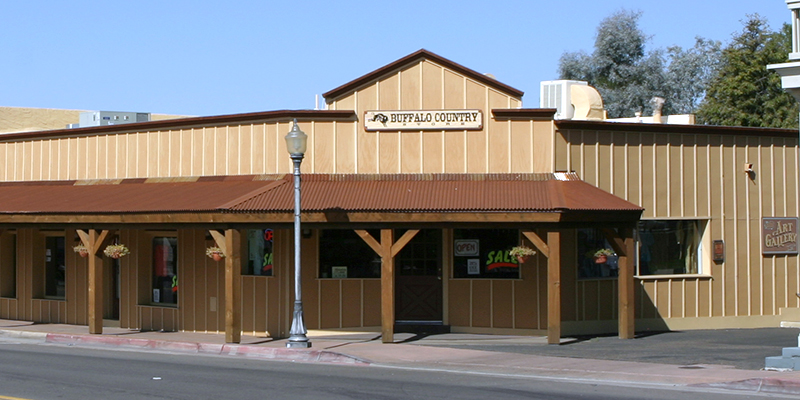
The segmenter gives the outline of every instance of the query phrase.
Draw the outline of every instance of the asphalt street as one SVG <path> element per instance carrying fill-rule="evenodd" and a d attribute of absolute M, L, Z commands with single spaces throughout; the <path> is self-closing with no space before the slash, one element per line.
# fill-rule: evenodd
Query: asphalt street
<path fill-rule="evenodd" d="M 619 384 L 614 385 L 557 380 L 544 380 L 492 374 L 455 373 L 443 371 L 278 362 L 219 357 L 100 350 L 75 347 L 31 345 L 6 341 L 0 345 L 0 398 L 33 399 L 37 400 L 94 398 L 101 399 L 310 399 L 498 399 L 665 399 L 685 398 L 714 400 L 736 398 L 765 398 L 765 394 L 724 392 L 719 390 L 657 385 L 648 386 Z"/>

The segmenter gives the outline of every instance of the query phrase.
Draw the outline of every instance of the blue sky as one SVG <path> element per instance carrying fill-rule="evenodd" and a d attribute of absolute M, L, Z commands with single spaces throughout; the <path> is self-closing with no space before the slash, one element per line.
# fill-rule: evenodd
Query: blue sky
<path fill-rule="evenodd" d="M 673 45 L 692 47 L 695 35 L 727 42 L 733 33 L 740 31 L 747 14 L 759 13 L 776 29 L 791 18 L 784 0 L 692 0 L 646 1 L 637 0 L 423 1 L 319 1 L 233 0 L 229 1 L 179 0 L 96 1 L 26 0 L 0 3 L 0 75 L 4 81 L 0 90 L 0 106 L 151 112 L 202 116 L 283 109 L 313 109 L 314 97 L 415 51 L 424 48 L 479 72 L 492 74 L 500 81 L 525 92 L 524 107 L 538 107 L 539 81 L 557 78 L 558 59 L 565 51 L 592 50 L 597 23 L 619 9 L 641 10 L 640 28 L 652 37 L 648 49 Z"/>

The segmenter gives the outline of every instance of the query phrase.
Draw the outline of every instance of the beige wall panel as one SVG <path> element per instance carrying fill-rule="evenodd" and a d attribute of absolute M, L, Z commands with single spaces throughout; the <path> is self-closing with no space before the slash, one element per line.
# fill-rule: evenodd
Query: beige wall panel
<path fill-rule="evenodd" d="M 776 264 L 774 259 L 765 259 L 761 266 L 762 282 L 764 283 L 760 286 L 762 290 L 761 294 L 763 307 L 762 310 L 762 315 L 774 315 L 778 314 L 779 302 L 783 303 L 783 300 L 779 300 L 778 295 L 783 293 L 776 288 Z"/>
<path fill-rule="evenodd" d="M 628 166 L 626 171 L 627 175 L 627 194 L 624 198 L 634 203 L 639 205 L 643 204 L 642 197 L 643 188 L 641 183 L 642 177 L 642 160 L 641 153 L 642 147 L 640 146 L 641 136 L 638 134 L 627 134 L 627 138 L 632 142 L 628 144 L 626 151 L 628 159 Z M 643 215 L 646 215 L 646 210 Z"/>
<path fill-rule="evenodd" d="M 492 287 L 491 290 L 492 297 L 491 301 L 492 307 L 492 327 L 497 328 L 514 328 L 514 323 L 513 319 L 514 315 L 514 298 L 513 285 L 514 281 L 510 280 L 491 280 Z"/>
<path fill-rule="evenodd" d="M 424 62 L 421 64 L 422 70 L 422 100 L 421 109 L 444 109 L 443 82 L 443 68 L 428 62 Z"/>
<path fill-rule="evenodd" d="M 488 140 L 484 131 L 468 131 L 465 133 L 466 139 L 466 173 L 482 173 L 488 171 Z"/>
<path fill-rule="evenodd" d="M 42 141 L 32 143 L 32 152 L 30 156 L 32 161 L 31 172 L 31 180 L 38 180 L 42 179 L 42 166 L 47 164 L 43 164 L 46 160 L 45 148 Z"/>
<path fill-rule="evenodd" d="M 737 260 L 738 256 L 738 251 L 736 238 L 734 234 L 734 221 L 730 220 L 725 220 L 723 233 L 726 240 L 726 246 L 730 246 L 730 251 L 726 252 L 726 262 L 723 268 L 723 286 L 721 289 L 724 295 L 724 307 L 722 311 L 722 316 L 739 316 L 739 311 L 740 296 L 737 286 L 737 279 L 739 275 L 737 268 L 739 261 Z"/>
<path fill-rule="evenodd" d="M 355 132 L 357 165 L 357 172 L 362 173 L 378 173 L 378 148 L 379 132 L 366 132 L 363 128 L 363 117 L 367 110 L 375 110 L 379 109 L 378 85 L 373 85 L 365 88 L 358 93 L 358 101 L 356 113 L 357 117 L 357 121 L 353 122 L 335 122 L 337 130 L 348 131 Z"/>
<path fill-rule="evenodd" d="M 443 73 L 444 101 L 442 108 L 445 109 L 461 109 L 465 108 L 465 83 L 466 79 L 462 76 L 458 75 L 451 71 L 445 69 Z"/>
<path fill-rule="evenodd" d="M 466 133 L 462 131 L 456 131 L 452 132 L 446 132 L 444 135 L 444 149 L 447 149 L 444 153 L 444 173 L 461 173 L 467 170 L 466 166 L 467 162 L 465 158 L 466 144 Z"/>
<path fill-rule="evenodd" d="M 379 105 L 378 109 L 394 110 L 399 108 L 400 78 L 400 74 L 393 74 L 378 82 L 379 98 Z M 338 104 L 336 109 L 342 110 L 346 110 Z M 358 117 L 363 118 L 360 114 Z"/>
<path fill-rule="evenodd" d="M 324 122 L 314 124 L 317 129 L 328 129 L 335 132 L 334 136 L 336 141 L 335 170 L 336 173 L 356 173 L 356 157 L 358 144 L 357 137 L 354 127 L 350 124 L 339 124 L 335 122 Z"/>
<path fill-rule="evenodd" d="M 197 150 L 200 152 L 196 155 L 201 161 L 200 166 L 201 168 L 200 175 L 216 175 L 214 149 L 218 146 L 216 138 L 216 128 L 212 127 L 204 128 L 199 129 L 200 136 L 199 138 L 201 147 Z"/>
<path fill-rule="evenodd" d="M 654 186 L 655 194 L 654 199 L 656 216 L 669 216 L 671 211 L 669 207 L 670 195 L 671 189 L 670 185 L 672 172 L 670 161 L 671 150 L 668 145 L 669 135 L 665 134 L 654 134 L 655 144 L 654 154 L 655 160 L 655 179 L 652 183 Z"/>
<path fill-rule="evenodd" d="M 187 152 L 182 145 L 183 132 L 180 130 L 169 130 L 162 139 L 161 148 L 161 152 L 165 158 L 166 168 L 168 172 L 166 176 L 181 176 L 181 160 Z"/>
<path fill-rule="evenodd" d="M 397 132 L 378 132 L 380 145 L 379 152 L 379 173 L 400 173 L 400 159 L 399 154 L 401 133 Z"/>
<path fill-rule="evenodd" d="M 247 155 L 244 151 L 241 138 L 242 135 L 240 126 L 232 126 L 227 128 L 227 152 L 223 154 L 227 159 L 227 166 L 224 173 L 227 175 L 242 174 L 241 165 L 241 159 L 247 157 Z"/>
<path fill-rule="evenodd" d="M 471 301 L 472 307 L 472 327 L 490 327 L 491 321 L 491 313 L 492 309 L 491 304 L 491 280 L 472 280 Z"/>
<path fill-rule="evenodd" d="M 594 167 L 597 171 L 596 176 L 597 180 L 595 184 L 600 187 L 609 192 L 613 190 L 613 183 L 612 178 L 615 167 L 613 164 L 614 159 L 613 157 L 612 134 L 607 131 L 597 131 L 597 137 L 598 143 Z"/>
<path fill-rule="evenodd" d="M 207 155 L 207 160 L 213 160 L 214 171 L 214 175 L 224 175 L 228 174 L 228 161 L 226 157 L 227 152 L 231 151 L 230 136 L 230 127 L 226 126 L 222 126 L 214 128 L 214 148 L 206 149 Z"/>
<path fill-rule="evenodd" d="M 651 281 L 639 280 L 635 286 L 636 290 L 635 295 L 635 311 L 636 319 L 651 318 L 655 318 L 657 314 L 657 311 L 652 300 L 653 298 L 652 294 L 654 287 L 654 283 Z"/>
<path fill-rule="evenodd" d="M 607 320 L 616 319 L 616 312 L 618 295 L 616 290 L 617 286 L 617 279 L 605 279 L 603 280 L 598 280 L 598 292 L 599 298 L 597 302 L 598 310 L 598 320 Z"/>
<path fill-rule="evenodd" d="M 465 82 L 466 94 L 466 105 L 462 108 L 471 109 L 485 109 L 488 101 L 486 87 L 466 78 Z M 487 114 L 486 119 L 488 120 L 491 116 Z"/>
<path fill-rule="evenodd" d="M 560 157 L 555 153 L 562 152 L 561 147 L 563 144 L 561 136 L 554 134 L 554 123 L 551 121 L 532 121 L 532 133 L 533 139 L 530 151 L 532 160 L 532 172 L 539 173 L 551 173 L 557 171 L 565 171 L 559 170 L 554 166 L 554 157 Z M 555 150 L 552 149 L 555 145 Z"/>
<path fill-rule="evenodd" d="M 337 303 L 335 307 L 320 304 L 322 299 L 328 300 L 322 297 L 321 287 L 324 280 L 318 278 L 318 242 L 319 234 L 315 233 L 311 238 L 301 238 L 301 247 L 303 251 L 301 256 L 302 290 L 302 297 L 306 324 L 308 329 L 321 329 L 320 316 L 323 310 L 335 310 L 337 322 L 339 317 L 338 304 L 338 294 L 335 298 Z M 287 323 L 291 324 L 291 315 L 294 298 L 294 247 L 293 230 L 284 230 L 286 238 L 282 248 L 285 255 L 281 255 L 279 261 L 283 264 L 278 266 L 279 271 L 284 271 L 285 282 L 288 282 L 286 297 Z M 287 325 L 284 330 L 288 333 L 290 325 Z"/>
<path fill-rule="evenodd" d="M 734 227 L 736 233 L 732 236 L 736 242 L 736 245 L 738 249 L 735 257 L 737 270 L 738 274 L 735 280 L 736 283 L 735 288 L 737 296 L 737 307 L 738 315 L 751 315 L 751 308 L 753 301 L 751 289 L 752 269 L 749 265 L 749 256 L 747 253 L 747 243 L 748 237 L 746 229 L 747 225 L 746 221 L 737 220 L 731 222 Z"/>
<path fill-rule="evenodd" d="M 655 305 L 658 309 L 659 313 L 662 318 L 669 318 L 673 315 L 673 311 L 671 307 L 672 303 L 672 284 L 671 280 L 657 280 L 655 283 Z"/>
<path fill-rule="evenodd" d="M 11 166 L 14 163 L 9 162 L 7 158 L 7 152 L 10 147 L 8 143 L 0 143 L 0 166 L 3 166 L 2 171 L 0 171 L 0 177 L 4 180 L 9 180 L 8 174 L 11 170 Z"/>
<path fill-rule="evenodd" d="M 239 127 L 239 173 L 245 175 L 253 173 L 253 149 L 253 125 L 244 125 Z"/>
<path fill-rule="evenodd" d="M 575 146 L 571 146 L 567 139 L 572 131 L 560 130 L 555 135 L 555 144 L 554 157 L 555 171 L 564 172 L 569 172 L 574 170 L 575 168 L 571 163 L 571 152 L 574 151 Z"/>
<path fill-rule="evenodd" d="M 320 280 L 320 298 L 324 299 L 320 305 L 320 329 L 335 328 L 341 328 L 342 295 L 339 280 Z"/>
<path fill-rule="evenodd" d="M 362 291 L 362 280 L 352 280 L 347 279 L 341 280 L 342 310 L 341 309 L 342 318 L 341 327 L 362 327 L 362 318 L 363 300 Z"/>
<path fill-rule="evenodd" d="M 617 132 L 612 135 L 612 145 L 613 149 L 611 157 L 610 172 L 610 176 L 611 182 L 609 191 L 619 197 L 626 198 L 628 194 L 627 186 L 628 182 L 628 173 L 630 166 L 627 159 L 627 155 L 626 133 Z"/>
<path fill-rule="evenodd" d="M 471 326 L 471 318 L 470 316 L 472 307 L 464 307 L 465 304 L 470 304 L 471 294 L 471 281 L 463 279 L 452 279 L 448 281 L 449 306 L 448 313 L 451 326 L 462 326 L 466 327 Z"/>
<path fill-rule="evenodd" d="M 711 311 L 711 301 L 710 297 L 711 287 L 712 282 L 708 279 L 698 279 L 696 284 L 697 292 L 697 303 L 697 317 L 708 317 L 712 316 Z M 719 303 L 718 299 L 716 302 Z"/>
<path fill-rule="evenodd" d="M 523 172 L 525 173 L 534 171 L 533 162 L 533 158 L 549 159 L 545 155 L 546 152 L 541 148 L 537 154 L 536 149 L 533 145 L 534 136 L 534 123 L 531 121 L 509 121 L 510 131 L 509 140 L 510 138 L 509 149 L 510 152 L 509 161 L 510 172 Z"/>
<path fill-rule="evenodd" d="M 655 151 L 655 138 L 653 134 L 643 133 L 641 135 L 640 152 L 641 156 L 640 161 L 640 180 L 642 189 L 641 196 L 641 205 L 645 210 L 642 216 L 644 218 L 652 218 L 658 216 L 657 207 L 655 203 L 655 187 L 657 178 L 656 174 L 657 162 Z"/>
<path fill-rule="evenodd" d="M 447 132 L 422 132 L 422 146 L 421 150 L 422 154 L 422 173 L 440 173 L 444 172 L 443 164 L 444 162 L 444 154 L 447 150 L 443 146 L 443 139 Z"/>
<path fill-rule="evenodd" d="M 596 321 L 600 316 L 600 281 L 596 280 L 587 280 L 585 281 L 581 281 L 577 288 L 581 294 L 581 302 L 582 306 L 579 309 L 578 319 L 585 321 Z"/>
<path fill-rule="evenodd" d="M 376 132 L 368 132 L 358 129 L 356 136 L 358 146 L 357 151 L 358 173 L 378 173 L 379 169 L 379 140 L 380 134 Z M 354 123 L 337 123 L 338 129 L 357 129 Z"/>
<path fill-rule="evenodd" d="M 266 322 L 266 330 L 271 337 L 282 337 L 282 319 L 285 315 L 283 312 L 284 308 L 281 302 L 282 289 L 280 285 L 281 282 L 277 277 L 266 280 L 267 295 L 264 297 L 268 304 L 263 308 L 263 312 L 257 315 L 264 315 Z M 260 317 L 256 322 L 260 321 Z"/>
<path fill-rule="evenodd" d="M 242 276 L 241 279 L 240 289 L 241 303 L 241 315 L 242 319 L 241 326 L 242 332 L 246 332 L 253 334 L 256 330 L 256 287 L 255 289 L 257 277 L 251 276 Z M 261 294 L 265 296 L 266 292 Z"/>
<path fill-rule="evenodd" d="M 250 154 L 251 160 L 248 161 L 249 167 L 253 174 L 265 174 L 267 161 L 266 162 L 267 152 L 265 149 L 265 124 L 255 124 L 250 126 L 249 144 L 250 148 L 248 152 Z M 271 155 L 273 152 L 269 152 Z"/>
<path fill-rule="evenodd" d="M 32 164 L 33 159 L 32 154 L 32 142 L 23 142 L 20 147 L 20 151 L 19 155 L 22 161 L 22 168 L 20 172 L 21 180 L 32 180 Z"/>
<path fill-rule="evenodd" d="M 422 173 L 422 132 L 402 132 L 400 135 L 400 173 Z"/>
<path fill-rule="evenodd" d="M 268 124 L 266 128 L 265 144 L 266 148 L 265 159 L 267 169 L 266 173 L 280 173 L 285 172 L 290 173 L 292 170 L 292 164 L 290 158 L 286 155 L 285 136 L 291 130 L 291 126 L 287 124 L 282 125 L 278 124 Z M 315 151 L 312 147 L 311 151 L 315 154 Z M 283 149 L 282 153 L 276 149 Z"/>
<path fill-rule="evenodd" d="M 760 174 L 756 176 L 755 181 L 765 186 L 769 186 L 773 198 L 771 199 L 766 196 L 761 200 L 764 205 L 762 215 L 767 216 L 766 211 L 774 207 L 775 215 L 788 216 L 790 208 L 794 216 L 794 204 L 787 204 L 789 195 L 786 191 L 786 177 L 789 173 L 789 166 L 786 162 L 786 155 L 783 150 L 784 140 L 774 138 L 770 144 L 775 147 L 766 148 L 762 148 L 761 153 L 761 162 L 758 167 L 759 171 L 769 171 L 769 176 L 765 178 Z M 764 160 L 769 160 L 769 164 L 765 165 Z"/>
<path fill-rule="evenodd" d="M 573 229 L 561 231 L 561 284 L 562 298 L 561 311 L 562 321 L 573 321 L 577 320 L 577 315 L 576 292 L 578 284 L 578 268 L 576 236 L 577 231 Z M 523 277 L 525 280 L 532 279 L 536 279 L 538 283 L 538 291 L 542 292 L 546 295 L 539 300 L 545 306 L 541 309 L 546 315 L 546 306 L 548 300 L 546 296 L 547 289 L 547 259 L 537 252 L 534 260 L 536 264 L 535 270 L 531 271 L 534 276 L 528 277 L 526 273 Z M 546 231 L 541 230 L 536 233 L 542 238 L 546 238 Z M 532 248 L 535 248 L 526 238 L 523 243 Z"/>
<path fill-rule="evenodd" d="M 278 304 L 278 299 L 271 300 L 272 294 L 270 290 L 270 283 L 276 279 L 264 277 L 258 277 L 254 280 L 255 286 L 255 296 L 262 304 L 257 306 L 253 300 L 254 326 L 255 334 L 260 335 L 267 333 L 277 334 L 277 330 L 270 332 L 269 321 L 271 314 L 277 314 L 276 307 Z"/>
<path fill-rule="evenodd" d="M 191 154 L 189 162 L 189 169 L 185 175 L 188 176 L 202 175 L 205 171 L 204 166 L 204 151 L 207 145 L 206 141 L 207 139 L 204 128 L 193 128 L 191 131 Z"/>
<path fill-rule="evenodd" d="M 496 121 L 491 118 L 484 122 L 487 139 L 487 145 L 488 173 L 505 173 L 510 172 L 510 123 L 507 121 Z"/>
<path fill-rule="evenodd" d="M 537 278 L 541 273 L 541 266 L 535 264 L 531 266 L 527 264 L 533 264 L 533 260 L 529 260 L 523 267 L 523 280 L 519 280 L 509 281 L 512 283 L 513 291 L 510 290 L 508 294 L 513 296 L 514 307 L 513 310 L 513 317 L 514 327 L 518 329 L 540 329 L 539 320 L 542 299 L 538 296 Z"/>
<path fill-rule="evenodd" d="M 707 198 L 704 193 L 700 191 L 701 186 L 707 182 L 709 171 L 700 162 L 705 160 L 705 157 L 699 157 L 703 149 L 698 149 L 697 143 L 698 139 L 697 135 L 683 135 L 684 143 L 682 154 L 683 161 L 682 174 L 683 196 L 680 200 L 683 208 L 683 214 L 686 216 L 706 216 L 708 214 L 704 206 L 707 202 Z"/>
<path fill-rule="evenodd" d="M 421 99 L 422 100 L 421 74 L 422 68 L 421 63 L 412 66 L 400 72 L 400 109 L 422 109 Z"/>
<path fill-rule="evenodd" d="M 380 305 L 381 301 L 380 284 L 380 279 L 370 279 L 368 280 L 363 280 L 364 301 L 363 316 L 363 325 L 368 327 L 381 325 Z"/>
<path fill-rule="evenodd" d="M 334 132 L 332 125 L 326 124 L 317 124 L 313 132 L 313 137 L 308 138 L 314 149 L 313 160 L 312 164 L 314 173 L 334 173 L 336 162 L 336 150 L 339 148 L 336 141 L 338 132 Z M 310 130 L 301 127 L 302 130 L 309 132 Z"/>
<path fill-rule="evenodd" d="M 669 309 L 668 311 L 671 318 L 681 318 L 685 316 L 683 307 L 685 298 L 684 297 L 685 294 L 683 285 L 684 279 L 668 279 L 669 303 Z"/>
<path fill-rule="evenodd" d="M 665 215 L 681 216 L 685 216 L 685 211 L 684 202 L 686 198 L 686 191 L 684 187 L 683 172 L 687 167 L 686 162 L 692 160 L 684 160 L 683 155 L 684 155 L 683 146 L 679 145 L 685 142 L 680 139 L 684 139 L 682 135 L 678 134 L 667 135 L 671 143 L 679 144 L 673 146 L 667 145 L 665 146 L 668 152 L 669 173 L 667 177 L 669 186 L 668 189 L 668 197 L 666 202 L 668 206 L 668 213 Z"/>
<path fill-rule="evenodd" d="M 337 100 L 336 105 L 337 110 L 356 110 L 356 97 L 355 93 Z"/>

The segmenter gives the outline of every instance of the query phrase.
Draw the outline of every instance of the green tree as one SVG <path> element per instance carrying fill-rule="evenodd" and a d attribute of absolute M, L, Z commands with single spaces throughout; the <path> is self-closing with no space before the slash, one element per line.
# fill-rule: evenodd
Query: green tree
<path fill-rule="evenodd" d="M 765 19 L 756 14 L 748 16 L 742 31 L 734 36 L 731 43 L 723 49 L 721 61 L 718 72 L 709 85 L 706 96 L 697 113 L 698 122 L 711 125 L 798 128 L 798 104 L 793 97 L 782 89 L 779 75 L 766 69 L 766 65 L 785 62 L 791 49 L 791 27 L 786 23 L 780 32 L 771 31 Z"/>
<path fill-rule="evenodd" d="M 642 12 L 621 10 L 604 19 L 598 27 L 593 53 L 588 55 L 585 51 L 563 53 L 559 63 L 559 72 L 561 79 L 584 80 L 599 90 L 610 118 L 631 117 L 638 111 L 646 112 L 651 108 L 650 101 L 657 96 L 666 100 L 662 111 L 666 114 L 681 114 L 694 112 L 704 95 L 706 86 L 714 71 L 720 52 L 720 42 L 697 38 L 695 47 L 685 50 L 678 46 L 646 52 L 645 44 L 649 39 L 637 25 Z"/>

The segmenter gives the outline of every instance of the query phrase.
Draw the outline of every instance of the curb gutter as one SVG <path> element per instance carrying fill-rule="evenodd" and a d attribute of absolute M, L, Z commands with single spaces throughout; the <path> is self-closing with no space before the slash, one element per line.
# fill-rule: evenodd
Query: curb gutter
<path fill-rule="evenodd" d="M 273 347 L 266 347 L 250 345 L 197 343 L 191 342 L 179 342 L 145 339 L 138 339 L 102 336 L 93 336 L 50 333 L 44 334 L 46 343 L 101 347 L 111 347 L 146 350 L 164 351 L 194 354 L 251 357 L 255 358 L 301 362 L 319 362 L 358 365 L 368 365 L 372 362 L 353 356 L 324 350 L 302 350 Z"/>

